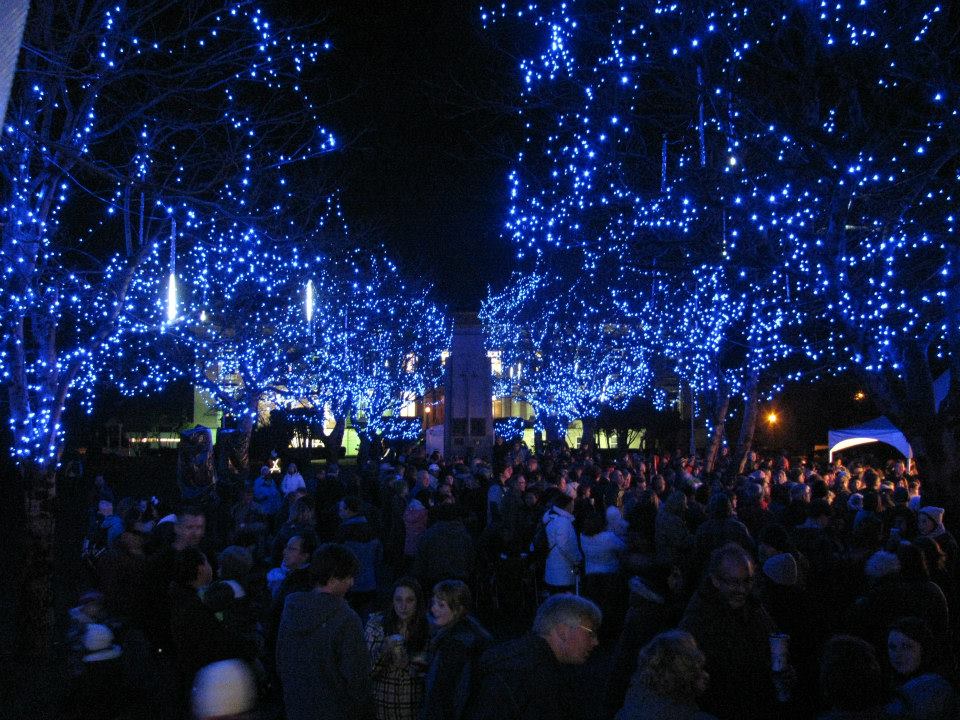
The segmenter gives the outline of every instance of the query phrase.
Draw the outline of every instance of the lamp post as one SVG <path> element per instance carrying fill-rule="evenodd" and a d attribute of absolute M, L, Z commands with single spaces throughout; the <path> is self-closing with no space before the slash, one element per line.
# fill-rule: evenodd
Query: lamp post
<path fill-rule="evenodd" d="M 771 409 L 765 414 L 764 418 L 767 424 L 767 435 L 769 439 L 769 443 L 772 447 L 775 443 L 777 434 L 777 428 L 781 420 L 781 419 L 777 412 Z"/>

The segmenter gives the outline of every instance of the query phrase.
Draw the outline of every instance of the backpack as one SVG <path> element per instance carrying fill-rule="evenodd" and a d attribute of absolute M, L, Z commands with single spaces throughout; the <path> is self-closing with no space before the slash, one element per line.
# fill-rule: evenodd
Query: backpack
<path fill-rule="evenodd" d="M 556 515 L 551 508 L 545 515 L 538 523 L 537 529 L 531 542 L 529 548 L 529 557 L 532 562 L 541 565 L 545 564 L 546 559 L 553 548 L 549 543 L 547 532 L 547 526 Z"/>

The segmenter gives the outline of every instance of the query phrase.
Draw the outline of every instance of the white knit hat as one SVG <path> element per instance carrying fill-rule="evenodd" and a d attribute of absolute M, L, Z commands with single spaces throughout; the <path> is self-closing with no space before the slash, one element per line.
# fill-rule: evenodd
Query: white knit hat
<path fill-rule="evenodd" d="M 255 681 L 252 672 L 242 660 L 231 659 L 216 662 L 206 666 L 197 673 L 192 690 L 192 703 L 194 714 L 199 720 L 239 715 L 252 709 L 256 701 Z"/>
<path fill-rule="evenodd" d="M 113 642 L 114 638 L 112 631 L 106 625 L 95 623 L 90 623 L 85 628 L 82 639 L 83 646 L 86 653 L 83 657 L 83 662 L 95 662 L 115 659 L 121 655 L 121 648 Z"/>

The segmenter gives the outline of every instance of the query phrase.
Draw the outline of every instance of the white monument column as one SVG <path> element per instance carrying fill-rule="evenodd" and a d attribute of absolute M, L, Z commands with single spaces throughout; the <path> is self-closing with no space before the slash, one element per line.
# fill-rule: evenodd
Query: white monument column
<path fill-rule="evenodd" d="M 494 439 L 492 409 L 492 372 L 490 359 L 487 354 L 481 325 L 475 313 L 454 313 L 452 345 L 445 366 L 444 425 L 444 457 L 449 458 L 456 456 L 490 458 Z"/>

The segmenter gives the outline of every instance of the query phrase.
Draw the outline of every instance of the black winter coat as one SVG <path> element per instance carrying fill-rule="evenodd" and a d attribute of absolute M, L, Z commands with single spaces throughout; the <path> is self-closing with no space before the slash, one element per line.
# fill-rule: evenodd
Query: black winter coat
<path fill-rule="evenodd" d="M 572 689 L 563 672 L 563 667 L 556 659 L 547 641 L 536 635 L 529 635 L 493 648 L 484 653 L 477 664 L 475 688 L 466 717 L 470 720 L 562 720 L 573 717 L 575 705 L 566 694 Z"/>
<path fill-rule="evenodd" d="M 680 624 L 680 628 L 692 634 L 707 660 L 706 669 L 710 676 L 709 685 L 700 702 L 702 709 L 724 720 L 766 720 L 774 715 L 774 689 L 770 668 L 769 635 L 776 630 L 772 619 L 757 599 L 749 597 L 745 607 L 733 609 L 722 599 L 708 578 L 692 599 Z"/>
<path fill-rule="evenodd" d="M 438 634 L 430 644 L 433 656 L 425 680 L 425 698 L 420 720 L 460 720 L 463 716 L 473 688 L 473 676 L 475 663 L 491 643 L 492 637 L 473 617 L 466 616 Z"/>

